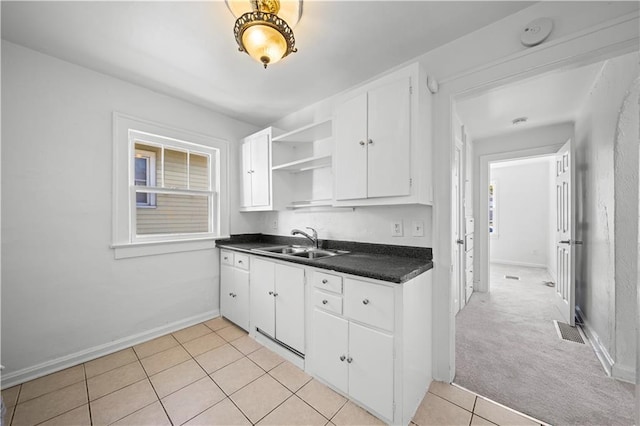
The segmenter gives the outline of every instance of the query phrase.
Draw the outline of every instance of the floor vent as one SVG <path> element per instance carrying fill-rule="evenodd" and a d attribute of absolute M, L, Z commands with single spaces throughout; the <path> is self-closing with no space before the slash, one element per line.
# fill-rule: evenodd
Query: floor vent
<path fill-rule="evenodd" d="M 520 277 L 511 275 L 504 275 L 505 279 L 518 280 L 520 280 Z"/>
<path fill-rule="evenodd" d="M 559 338 L 569 341 L 581 344 L 585 344 L 581 334 L 579 329 L 577 327 L 573 327 L 568 324 L 554 320 L 555 327 Z"/>

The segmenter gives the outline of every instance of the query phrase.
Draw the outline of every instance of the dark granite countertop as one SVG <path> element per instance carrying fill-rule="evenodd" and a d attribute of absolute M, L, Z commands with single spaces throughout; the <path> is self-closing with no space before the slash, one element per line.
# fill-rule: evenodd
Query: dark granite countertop
<path fill-rule="evenodd" d="M 304 238 L 290 237 L 259 234 L 232 235 L 229 239 L 219 240 L 215 243 L 217 247 L 250 253 L 254 255 L 274 258 L 304 265 L 395 283 L 403 283 L 417 276 L 433 267 L 431 248 L 378 244 L 333 240 L 321 240 L 321 249 L 347 250 L 349 253 L 336 256 L 314 259 L 276 256 L 253 250 L 271 246 L 292 244 L 297 245 L 310 246 L 310 241 Z"/>

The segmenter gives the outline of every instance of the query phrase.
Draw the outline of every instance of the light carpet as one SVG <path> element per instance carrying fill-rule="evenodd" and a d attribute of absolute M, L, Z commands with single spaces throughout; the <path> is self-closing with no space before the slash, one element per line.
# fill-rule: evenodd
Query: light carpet
<path fill-rule="evenodd" d="M 559 339 L 552 320 L 563 320 L 553 302 L 554 288 L 546 286 L 543 282 L 551 280 L 545 269 L 517 267 L 491 264 L 491 293 L 473 293 L 468 305 L 456 316 L 456 374 L 454 382 L 470 390 L 507 406 L 554 425 L 630 425 L 634 423 L 634 386 L 608 377 L 588 342 L 580 344 Z M 504 279 L 505 274 L 519 276 L 520 280 Z"/>

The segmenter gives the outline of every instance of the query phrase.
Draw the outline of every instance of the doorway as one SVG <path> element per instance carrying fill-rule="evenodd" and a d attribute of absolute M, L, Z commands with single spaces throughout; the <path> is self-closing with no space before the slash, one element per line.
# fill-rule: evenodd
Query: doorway
<path fill-rule="evenodd" d="M 454 382 L 532 416 L 553 423 L 572 423 L 595 424 L 616 422 L 632 424 L 634 409 L 633 385 L 608 378 L 589 344 L 567 343 L 558 338 L 553 322 L 561 313 L 554 306 L 548 292 L 550 281 L 557 287 L 558 251 L 552 244 L 564 243 L 573 248 L 574 235 L 564 240 L 552 235 L 555 210 L 548 207 L 558 205 L 555 188 L 551 186 L 552 176 L 558 171 L 547 155 L 557 152 L 564 142 L 576 135 L 575 118 L 546 123 L 492 135 L 474 131 L 473 117 L 467 108 L 479 100 L 470 98 L 456 102 L 455 109 L 473 138 L 473 200 L 476 223 L 476 272 L 474 286 L 476 290 L 469 303 L 456 317 L 456 373 Z M 593 93 L 595 83 L 607 78 L 605 63 L 570 70 L 570 80 L 582 93 L 570 96 L 563 93 L 561 98 L 544 98 L 542 89 L 535 91 L 529 96 L 519 96 L 515 99 L 527 99 L 527 104 L 560 105 L 564 99 L 583 99 Z M 528 185 L 542 179 L 547 181 L 547 191 L 538 197 Z M 542 307 L 525 298 L 515 302 L 515 297 L 532 295 L 538 291 L 546 302 Z M 515 84 L 521 93 L 536 84 L 534 78 Z M 547 204 L 544 215 L 529 215 L 536 205 Z M 519 231 L 508 231 L 514 216 L 521 221 Z M 561 78 L 557 72 L 540 78 L 545 86 L 553 85 L 546 78 Z M 540 163 L 541 174 L 523 172 L 532 167 L 536 162 Z M 527 115 L 513 107 L 505 109 L 518 115 L 512 121 Z M 499 99 L 500 89 L 491 90 L 490 97 Z M 527 197 L 514 200 L 509 199 L 509 193 Z M 611 411 L 612 401 L 616 401 L 617 409 Z M 586 83 L 578 88 L 581 77 Z M 483 116 L 483 123 L 491 121 Z M 511 211 L 513 217 L 504 214 Z"/>

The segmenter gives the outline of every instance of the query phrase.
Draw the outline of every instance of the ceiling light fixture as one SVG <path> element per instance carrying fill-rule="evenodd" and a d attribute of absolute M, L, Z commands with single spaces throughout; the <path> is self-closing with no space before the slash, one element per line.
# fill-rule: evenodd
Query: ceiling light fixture
<path fill-rule="evenodd" d="M 279 0 L 253 0 L 241 2 L 251 6 L 251 11 L 243 12 L 238 18 L 236 13 L 243 10 L 238 1 L 227 0 L 227 5 L 237 18 L 234 27 L 234 35 L 240 51 L 245 52 L 257 61 L 263 64 L 265 69 L 268 65 L 273 64 L 292 53 L 296 52 L 294 34 L 292 28 L 278 13 L 281 5 Z M 297 0 L 297 15 L 293 12 L 294 19 L 293 26 L 299 20 L 301 13 L 301 0 Z"/>

